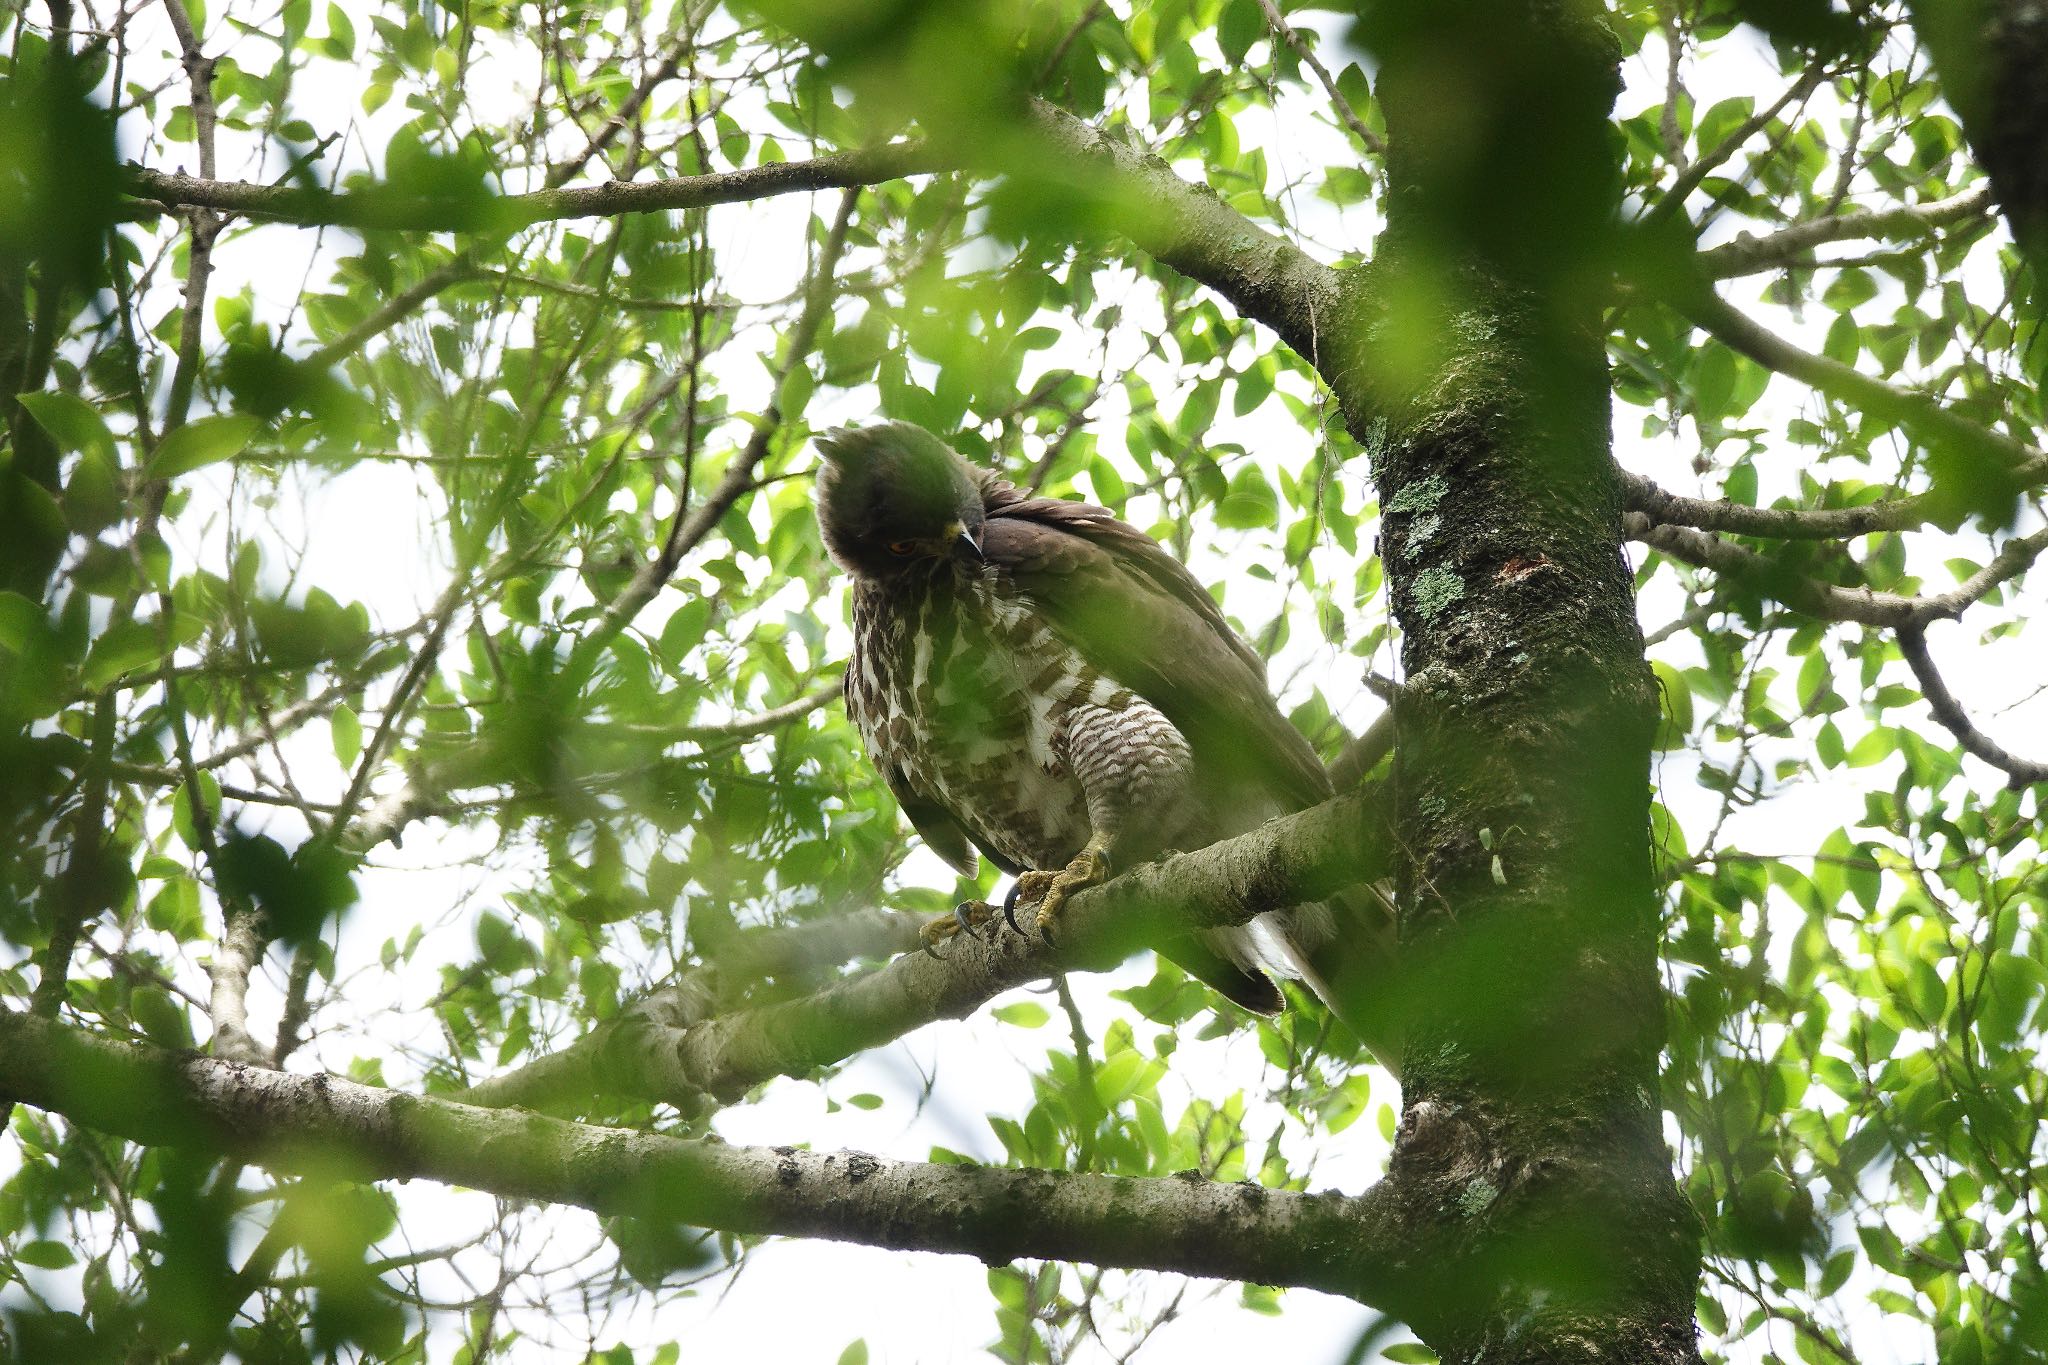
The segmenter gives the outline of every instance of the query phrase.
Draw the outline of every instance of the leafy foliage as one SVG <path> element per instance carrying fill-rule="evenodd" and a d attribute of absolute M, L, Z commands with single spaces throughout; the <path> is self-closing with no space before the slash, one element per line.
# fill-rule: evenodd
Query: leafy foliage
<path fill-rule="evenodd" d="M 1332 759 L 1376 709 L 1360 682 L 1392 659 L 1368 465 L 1372 433 L 1346 433 L 1311 366 L 1184 277 L 1129 250 L 1090 203 L 1025 176 L 922 175 L 798 199 L 506 225 L 499 194 L 723 173 L 920 136 L 954 152 L 1002 144 L 1027 91 L 1144 145 L 1231 208 L 1344 265 L 1368 253 L 1381 220 L 1383 119 L 1331 13 L 1248 0 L 847 7 L 283 5 L 215 15 L 174 3 L 109 24 L 10 17 L 0 83 L 0 375 L 10 400 L 0 498 L 0 829 L 0 997 L 114 1037 L 223 1048 L 222 967 L 253 940 L 252 1058 L 445 1091 L 530 1062 L 674 977 L 712 966 L 720 1006 L 782 999 L 858 966 L 734 967 L 748 929 L 822 924 L 866 904 L 937 913 L 970 893 L 923 863 L 836 705 L 843 606 L 809 511 L 810 432 L 876 416 L 922 422 L 1037 489 L 1104 503 L 1188 556 L 1265 655 L 1292 718 Z M 1740 1359 L 1858 1359 L 1895 1333 L 1947 1361 L 2015 1360 L 2048 1336 L 2041 789 L 2012 790 L 1933 722 L 1890 631 L 1802 614 L 1794 581 L 1910 596 L 1969 580 L 2042 504 L 1890 414 L 1770 367 L 1661 300 L 1650 250 L 1616 259 L 1610 358 L 1623 465 L 1741 509 L 1847 509 L 1929 494 L 1930 516 L 1852 537 L 1724 537 L 1765 557 L 1767 573 L 1721 573 L 1648 552 L 1640 584 L 1668 717 L 1660 775 L 1671 1039 L 1663 1099 L 1709 1254 L 1699 1311 L 1711 1348 Z M 2024 441 L 2041 430 L 2038 306 L 1987 204 L 1936 210 L 1981 182 L 1899 8 L 1622 3 L 1611 16 L 1629 79 L 1617 122 L 1635 243 L 1675 227 L 1730 301 L 1812 352 Z M 591 1221 L 588 1250 L 527 1276 L 517 1234 L 542 1215 L 508 1206 L 427 1254 L 415 1193 L 128 1146 L 18 1108 L 0 1196 L 7 1343 L 20 1360 L 119 1358 L 140 1327 L 203 1358 L 480 1359 L 546 1324 L 573 1289 L 588 1318 L 540 1344 L 581 1352 L 616 1306 L 688 1294 L 749 1256 L 749 1241 L 649 1220 Z M 1103 996 L 1006 1002 L 985 1036 L 1032 1037 L 1017 1107 L 988 1117 L 984 1156 L 1018 1165 L 1308 1185 L 1317 1155 L 1392 1134 L 1394 1089 L 1314 1005 L 1254 1023 L 1161 964 Z M 1050 1264 L 989 1271 L 996 1357 L 1063 1360 L 1097 1334 L 1131 1348 L 1182 1309 L 1118 1276 Z M 464 232 L 315 228 L 129 198 L 112 147 L 141 164 L 432 208 Z M 2023 659 L 2026 579 L 2012 579 L 1935 637 L 1944 658 Z M 721 1115 L 603 1099 L 589 1117 L 692 1135 Z M 1818 240 L 1773 237 L 1787 226 L 1902 208 L 1919 215 Z M 905 1107 L 834 1073 L 809 1080 L 834 1108 Z M 515 1286 L 448 1306 L 451 1264 Z M 1286 1300 L 1246 1286 L 1242 1308 L 1276 1313 Z M 1968 701 L 2024 700 L 1974 677 Z"/>

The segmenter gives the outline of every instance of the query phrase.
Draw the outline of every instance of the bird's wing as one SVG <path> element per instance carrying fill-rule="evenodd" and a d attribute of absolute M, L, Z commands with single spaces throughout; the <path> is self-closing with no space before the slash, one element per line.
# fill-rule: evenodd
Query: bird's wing
<path fill-rule="evenodd" d="M 993 480 L 985 492 L 984 556 L 1036 604 L 1049 626 L 1097 669 L 1150 701 L 1184 733 L 1201 763 L 1251 780 L 1294 810 L 1315 804 L 1331 794 L 1328 777 L 1310 745 L 1279 711 L 1268 689 L 1261 660 L 1230 627 L 1212 598 L 1180 562 L 1148 536 L 1092 504 L 1025 496 L 1008 484 Z"/>
<path fill-rule="evenodd" d="M 893 763 L 880 764 L 887 785 L 925 844 L 965 877 L 975 877 L 979 870 L 979 855 L 966 829 L 953 813 L 937 800 L 920 789 Z"/>

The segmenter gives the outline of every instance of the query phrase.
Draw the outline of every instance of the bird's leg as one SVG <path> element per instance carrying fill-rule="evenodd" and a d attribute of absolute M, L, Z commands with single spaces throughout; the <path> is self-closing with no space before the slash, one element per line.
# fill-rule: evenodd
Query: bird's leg
<path fill-rule="evenodd" d="M 952 914 L 937 917 L 922 926 L 920 933 L 924 941 L 924 951 L 937 957 L 936 948 L 938 944 L 963 932 L 972 932 L 991 920 L 997 911 L 986 901 L 969 900 L 958 904 Z"/>
<path fill-rule="evenodd" d="M 1049 937 L 1051 926 L 1071 893 L 1102 883 L 1109 877 L 1108 837 L 1098 833 L 1092 836 L 1080 852 L 1065 868 L 1055 872 L 1038 871 L 1020 874 L 1016 889 L 1022 899 L 1037 902 L 1035 922 L 1041 935 Z"/>

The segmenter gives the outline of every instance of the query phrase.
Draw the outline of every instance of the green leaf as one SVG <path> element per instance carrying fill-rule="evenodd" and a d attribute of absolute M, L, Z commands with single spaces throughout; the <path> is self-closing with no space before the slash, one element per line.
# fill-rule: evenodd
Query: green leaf
<path fill-rule="evenodd" d="M 64 450 L 96 455 L 107 461 L 118 463 L 113 435 L 98 410 L 77 395 L 59 391 L 20 394 L 18 402 Z"/>
<path fill-rule="evenodd" d="M 336 757 L 343 767 L 353 767 L 362 752 L 362 729 L 360 720 L 352 708 L 344 704 L 337 707 L 330 719 L 331 740 Z"/>
<path fill-rule="evenodd" d="M 1046 1008 L 1034 1001 L 1021 1001 L 994 1009 L 991 1014 L 1001 1022 L 1023 1028 L 1038 1028 L 1048 1022 L 1050 1015 Z"/>
<path fill-rule="evenodd" d="M 1888 727 L 1878 727 L 1866 734 L 1848 753 L 1847 762 L 1850 767 L 1863 767 L 1872 765 L 1888 757 L 1897 747 L 1896 732 Z"/>
<path fill-rule="evenodd" d="M 189 848 L 197 850 L 200 845 L 192 804 L 192 784 L 183 782 L 178 789 L 173 803 L 173 826 L 181 841 Z M 199 796 L 202 806 L 211 820 L 218 820 L 220 800 L 219 783 L 208 773 L 202 771 L 196 774 Z"/>
<path fill-rule="evenodd" d="M 240 453 L 261 426 L 259 419 L 244 415 L 225 415 L 197 419 L 175 429 L 163 438 L 145 473 L 152 480 L 170 479 L 233 457 Z"/>
<path fill-rule="evenodd" d="M 56 1270 L 66 1268 L 76 1263 L 76 1256 L 71 1247 L 63 1243 L 50 1240 L 39 1240 L 26 1243 L 15 1250 L 14 1257 L 23 1263 L 40 1268 Z"/>
<path fill-rule="evenodd" d="M 1383 1358 L 1401 1365 L 1437 1365 L 1438 1355 L 1419 1342 L 1401 1342 L 1382 1348 Z"/>
<path fill-rule="evenodd" d="M 1146 1068 L 1147 1058 L 1134 1050 L 1124 1050 L 1108 1058 L 1096 1071 L 1095 1084 L 1098 1099 L 1107 1108 L 1114 1108 L 1135 1093 L 1140 1088 Z"/>
<path fill-rule="evenodd" d="M 1250 529 L 1269 528 L 1276 524 L 1278 512 L 1278 498 L 1262 471 L 1255 466 L 1247 465 L 1231 480 L 1228 492 L 1217 505 L 1215 515 L 1216 525 L 1228 529 Z"/>
<path fill-rule="evenodd" d="M 844 1349 L 837 1361 L 837 1365 L 867 1365 L 869 1358 L 869 1351 L 864 1338 L 857 1338 Z"/>
<path fill-rule="evenodd" d="M 352 22 L 339 4 L 330 2 L 327 11 L 328 35 L 323 44 L 326 54 L 338 61 L 347 62 L 353 59 L 356 38 Z"/>
<path fill-rule="evenodd" d="M 1682 748 L 1694 722 L 1691 686 L 1682 672 L 1659 659 L 1651 663 L 1659 686 L 1661 722 L 1655 747 L 1662 752 Z"/>
<path fill-rule="evenodd" d="M 11 591 L 0 591 L 0 648 L 18 654 L 24 652 L 32 642 L 40 638 L 46 626 L 42 607 L 19 593 Z"/>
<path fill-rule="evenodd" d="M 129 672 L 154 663 L 160 658 L 163 644 L 158 624 L 154 621 L 130 621 L 118 622 L 95 641 L 81 671 L 81 682 L 88 691 L 98 692 Z"/>
<path fill-rule="evenodd" d="M 1254 0 L 1228 0 L 1219 19 L 1216 34 L 1217 43 L 1226 59 L 1233 64 L 1242 62 L 1249 47 L 1266 35 L 1267 23 Z"/>

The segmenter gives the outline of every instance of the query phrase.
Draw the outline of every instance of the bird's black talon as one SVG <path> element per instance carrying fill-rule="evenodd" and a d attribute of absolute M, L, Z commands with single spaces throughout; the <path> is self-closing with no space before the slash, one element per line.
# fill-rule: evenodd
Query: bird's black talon
<path fill-rule="evenodd" d="M 1021 888 L 1021 880 L 1013 880 L 1003 902 L 1002 913 L 1011 930 L 1020 934 L 1024 932 L 1016 917 L 1015 911 Z"/>
<path fill-rule="evenodd" d="M 975 933 L 994 918 L 995 910 L 989 903 L 979 900 L 966 900 L 955 905 L 954 918 L 960 932 Z"/>

